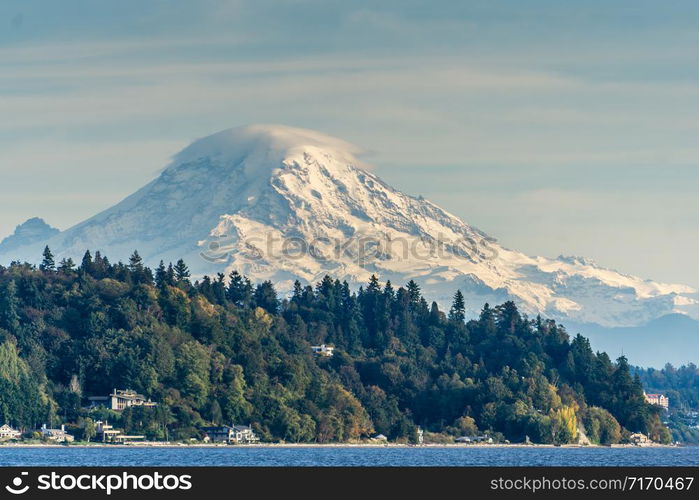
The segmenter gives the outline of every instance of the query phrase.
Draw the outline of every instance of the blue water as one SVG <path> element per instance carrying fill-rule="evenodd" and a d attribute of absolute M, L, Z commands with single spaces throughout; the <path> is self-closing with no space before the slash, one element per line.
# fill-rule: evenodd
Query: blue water
<path fill-rule="evenodd" d="M 138 448 L 106 447 L 84 448 L 74 447 L 38 448 L 0 448 L 0 466 L 699 466 L 699 447 L 675 448 L 509 448 L 465 447 L 451 448 L 429 447 L 420 448 L 384 447 L 313 447 L 273 448 L 240 446 L 215 448 Z"/>

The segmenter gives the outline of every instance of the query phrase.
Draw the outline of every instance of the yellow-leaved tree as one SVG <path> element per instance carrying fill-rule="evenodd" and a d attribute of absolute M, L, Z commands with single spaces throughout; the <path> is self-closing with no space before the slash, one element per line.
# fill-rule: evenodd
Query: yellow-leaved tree
<path fill-rule="evenodd" d="M 556 444 L 566 444 L 575 442 L 577 438 L 577 419 L 574 406 L 563 406 L 556 410 L 551 410 L 549 417 L 551 417 L 553 441 Z"/>

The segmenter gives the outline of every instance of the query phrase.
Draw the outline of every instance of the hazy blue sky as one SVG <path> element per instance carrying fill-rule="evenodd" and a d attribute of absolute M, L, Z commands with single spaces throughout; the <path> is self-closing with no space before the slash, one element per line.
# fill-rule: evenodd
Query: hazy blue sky
<path fill-rule="evenodd" d="M 279 123 L 321 130 L 367 148 L 367 159 L 386 181 L 412 194 L 422 194 L 498 238 L 504 244 L 532 254 L 588 256 L 607 266 L 658 280 L 686 282 L 699 288 L 699 143 L 699 3 L 695 1 L 423 1 L 246 0 L 170 1 L 4 0 L 0 5 L 0 238 L 28 217 L 38 216 L 63 229 L 116 202 L 153 178 L 172 154 L 192 140 L 225 128 L 257 122 Z"/>

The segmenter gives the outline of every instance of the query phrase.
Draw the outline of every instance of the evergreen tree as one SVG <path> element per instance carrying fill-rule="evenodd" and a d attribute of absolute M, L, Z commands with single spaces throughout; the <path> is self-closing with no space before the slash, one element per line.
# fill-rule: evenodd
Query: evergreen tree
<path fill-rule="evenodd" d="M 429 318 L 429 324 L 433 326 L 439 326 L 442 321 L 443 313 L 439 309 L 437 302 L 433 301 L 430 307 Z"/>
<path fill-rule="evenodd" d="M 299 280 L 295 280 L 293 287 L 292 300 L 295 304 L 300 304 L 303 294 L 303 288 Z"/>
<path fill-rule="evenodd" d="M 255 290 L 254 299 L 256 306 L 264 309 L 271 314 L 277 314 L 279 307 L 279 301 L 273 284 L 269 281 L 265 281 L 257 286 Z"/>
<path fill-rule="evenodd" d="M 51 271 L 55 271 L 55 262 L 54 257 L 49 247 L 45 246 L 43 253 L 43 258 L 42 262 L 39 267 L 39 269 L 45 272 Z"/>
<path fill-rule="evenodd" d="M 92 274 L 93 270 L 93 263 L 92 256 L 89 250 L 86 250 L 81 262 L 80 270 L 85 273 Z"/>
<path fill-rule="evenodd" d="M 380 283 L 376 275 L 372 275 L 365 291 L 360 289 L 359 300 L 361 305 L 362 315 L 366 329 L 363 335 L 363 340 L 364 344 L 377 349 L 386 333 L 383 329 L 384 325 L 384 310 Z"/>
<path fill-rule="evenodd" d="M 6 341 L 0 345 L 0 418 L 4 422 L 13 424 L 21 428 L 33 427 L 41 419 L 47 415 L 47 404 L 48 396 L 40 386 L 36 377 L 32 374 L 26 361 L 19 356 L 15 343 L 11 341 Z"/>
<path fill-rule="evenodd" d="M 59 264 L 58 271 L 64 274 L 68 274 L 74 270 L 75 266 L 75 264 L 72 258 L 68 257 L 61 260 Z"/>
<path fill-rule="evenodd" d="M 188 267 L 182 259 L 179 259 L 176 263 L 174 267 L 175 277 L 177 282 L 180 283 L 185 282 L 189 282 L 190 274 Z"/>
<path fill-rule="evenodd" d="M 372 274 L 370 278 L 369 283 L 367 287 L 367 292 L 371 294 L 380 292 L 381 290 L 381 286 L 378 278 L 376 275 Z"/>
<path fill-rule="evenodd" d="M 92 276 L 98 279 L 103 279 L 109 275 L 110 265 L 109 261 L 106 256 L 104 257 L 102 256 L 100 251 L 96 251 L 94 257 L 92 267 Z"/>
<path fill-rule="evenodd" d="M 457 290 L 454 296 L 451 308 L 449 314 L 449 319 L 455 322 L 463 323 L 465 320 L 465 302 L 464 297 L 461 291 Z"/>
<path fill-rule="evenodd" d="M 508 301 L 500 305 L 495 308 L 496 319 L 496 323 L 499 329 L 503 332 L 514 334 L 521 322 L 521 317 L 517 308 L 513 301 Z"/>
<path fill-rule="evenodd" d="M 326 311 L 333 311 L 336 309 L 337 299 L 335 292 L 335 282 L 327 275 L 317 284 L 315 296 L 319 305 Z"/>
<path fill-rule="evenodd" d="M 129 263 L 127 267 L 130 273 L 130 280 L 135 284 L 151 284 L 154 282 L 152 271 L 148 268 L 144 266 L 143 260 L 136 249 L 129 259 Z M 96 258 L 93 267 L 95 270 L 93 274 L 95 277 L 99 277 L 102 271 L 101 267 Z"/>
<path fill-rule="evenodd" d="M 388 280 L 385 285 L 383 290 L 384 296 L 388 304 L 390 304 L 390 302 L 394 300 L 395 296 L 395 292 L 392 285 L 390 280 Z"/>
<path fill-rule="evenodd" d="M 139 273 L 143 270 L 144 266 L 143 265 L 143 261 L 137 250 L 135 250 L 129 259 L 129 263 L 128 267 L 131 272 L 135 274 Z"/>
<path fill-rule="evenodd" d="M 15 335 L 18 333 L 20 325 L 20 319 L 18 313 L 18 307 L 17 288 L 14 280 L 10 280 L 6 285 L 2 293 L 0 293 L 0 328 L 1 328 Z"/>
<path fill-rule="evenodd" d="M 176 284 L 175 283 L 175 272 L 172 263 L 169 263 L 167 269 L 166 274 L 166 278 L 167 284 L 172 285 Z"/>
<path fill-rule="evenodd" d="M 241 275 L 236 271 L 232 271 L 229 277 L 229 284 L 227 290 L 227 299 L 239 307 L 249 307 L 252 302 L 253 288 L 248 278 Z"/>
<path fill-rule="evenodd" d="M 161 288 L 167 284 L 167 270 L 164 264 L 163 260 L 161 260 L 158 267 L 156 268 L 155 277 L 155 282 L 158 287 Z"/>
<path fill-rule="evenodd" d="M 418 303 L 421 297 L 421 293 L 419 285 L 413 280 L 411 280 L 407 283 L 406 288 L 408 292 L 410 300 L 410 303 L 414 305 Z"/>
<path fill-rule="evenodd" d="M 225 304 L 226 298 L 226 294 L 225 275 L 222 273 L 217 273 L 217 279 L 213 282 L 212 287 L 213 296 L 216 303 L 221 305 Z"/>

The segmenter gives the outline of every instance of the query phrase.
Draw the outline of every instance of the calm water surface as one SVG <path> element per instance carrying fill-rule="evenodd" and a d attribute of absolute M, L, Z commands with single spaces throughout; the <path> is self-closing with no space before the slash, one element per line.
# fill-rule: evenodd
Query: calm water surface
<path fill-rule="evenodd" d="M 0 448 L 0 466 L 509 466 L 586 466 L 699 466 L 699 447 L 670 448 L 465 448 L 337 447 L 300 447 L 286 448 L 242 447 L 208 448 L 112 448 L 106 447 L 84 448 L 6 448 Z"/>

